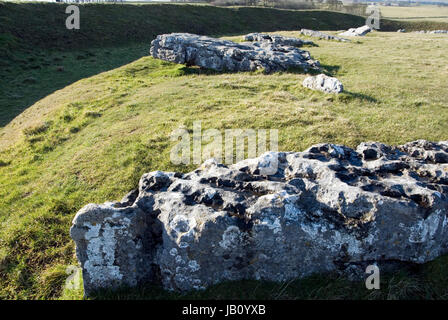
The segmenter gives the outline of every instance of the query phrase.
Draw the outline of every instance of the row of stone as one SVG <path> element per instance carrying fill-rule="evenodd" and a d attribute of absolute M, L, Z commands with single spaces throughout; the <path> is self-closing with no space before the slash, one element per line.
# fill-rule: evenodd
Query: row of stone
<path fill-rule="evenodd" d="M 158 36 L 151 44 L 150 53 L 153 57 L 173 62 L 197 66 L 218 71 L 253 71 L 261 68 L 266 72 L 284 71 L 293 68 L 300 68 L 304 71 L 320 71 L 320 65 L 318 61 L 313 59 L 309 52 L 298 48 L 304 45 L 313 45 L 313 42 L 290 37 L 254 33 L 246 35 L 244 39 L 251 42 L 240 44 L 230 41 L 184 33 L 172 33 Z M 321 74 L 318 76 L 305 78 L 303 85 L 308 88 L 328 93 L 340 93 L 343 89 L 342 83 L 338 79 Z"/>

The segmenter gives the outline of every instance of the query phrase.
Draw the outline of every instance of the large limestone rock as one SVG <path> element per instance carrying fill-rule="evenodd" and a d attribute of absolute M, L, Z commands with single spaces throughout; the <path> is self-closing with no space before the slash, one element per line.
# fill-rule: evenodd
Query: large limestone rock
<path fill-rule="evenodd" d="M 153 57 L 173 62 L 190 65 L 194 65 L 209 69 L 220 71 L 254 71 L 258 69 L 263 69 L 267 72 L 284 71 L 293 68 L 303 69 L 304 71 L 315 70 L 319 70 L 319 61 L 313 60 L 309 52 L 293 46 L 279 45 L 272 42 L 257 42 L 245 44 L 240 44 L 230 41 L 218 39 L 186 33 L 171 33 L 157 36 L 151 43 L 150 53 Z"/>
<path fill-rule="evenodd" d="M 209 159 L 197 170 L 186 174 L 156 171 L 143 175 L 136 190 L 127 195 L 121 202 L 87 205 L 76 214 L 70 234 L 76 243 L 76 252 L 83 269 L 85 291 L 88 296 L 94 289 L 151 282 L 162 284 L 167 289 L 183 290 L 200 289 L 225 280 L 256 279 L 284 281 L 318 272 L 347 272 L 357 275 L 356 270 L 365 271 L 366 265 L 375 263 L 381 266 L 394 262 L 425 263 L 448 251 L 448 141 L 436 143 L 420 140 L 397 146 L 390 146 L 375 142 L 361 143 L 355 150 L 341 145 L 327 144 L 315 145 L 303 152 L 272 152 L 228 166 Z"/>
<path fill-rule="evenodd" d="M 320 32 L 321 31 L 316 31 L 308 29 L 301 29 L 300 33 L 307 36 L 314 37 L 327 40 L 331 40 L 343 42 L 350 42 L 351 40 L 335 36 Z"/>
<path fill-rule="evenodd" d="M 358 28 L 351 28 L 348 30 L 339 34 L 339 35 L 344 36 L 364 36 L 368 33 L 372 31 L 372 30 L 369 26 L 365 25 Z"/>
<path fill-rule="evenodd" d="M 318 90 L 327 93 L 333 93 L 337 94 L 343 92 L 343 85 L 341 81 L 336 78 L 328 76 L 324 74 L 320 74 L 316 76 L 312 76 L 305 78 L 302 84 L 305 87 L 314 90 Z"/>

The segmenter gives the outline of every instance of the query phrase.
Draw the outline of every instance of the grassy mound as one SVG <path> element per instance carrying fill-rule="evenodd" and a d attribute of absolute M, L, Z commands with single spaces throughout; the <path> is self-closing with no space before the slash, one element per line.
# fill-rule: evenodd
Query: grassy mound
<path fill-rule="evenodd" d="M 53 92 L 80 79 L 113 69 L 135 60 L 147 54 L 149 43 L 157 34 L 173 32 L 187 32 L 217 36 L 248 33 L 258 31 L 298 30 L 302 28 L 325 30 L 340 30 L 365 24 L 365 18 L 353 15 L 324 11 L 304 11 L 241 7 L 229 8 L 222 8 L 205 5 L 165 4 L 80 4 L 81 26 L 80 30 L 68 30 L 65 26 L 67 4 L 45 3 L 16 3 L 0 1 L 0 127 L 5 125 L 29 106 Z M 448 29 L 448 24 L 421 21 L 417 22 L 399 22 L 382 19 L 381 29 L 385 31 L 393 31 L 403 27 L 409 30 L 436 29 Z"/>
<path fill-rule="evenodd" d="M 0 127 L 5 125 L 29 106 L 53 92 L 80 79 L 113 69 L 135 60 L 147 54 L 150 42 L 157 34 L 173 32 L 187 32 L 217 36 L 246 33 L 256 31 L 296 30 L 303 27 L 330 30 L 343 29 L 364 24 L 364 18 L 352 15 L 331 12 L 280 10 L 261 8 L 221 8 L 203 5 L 167 4 L 79 4 L 81 21 L 80 30 L 68 30 L 65 26 L 67 4 L 45 3 L 13 3 L 0 1 L 0 93 Z"/>
<path fill-rule="evenodd" d="M 347 92 L 338 96 L 327 95 L 302 88 L 301 83 L 306 75 L 286 72 L 269 75 L 258 73 L 213 73 L 144 57 L 120 68 L 81 80 L 38 101 L 0 131 L 0 298 L 55 298 L 60 297 L 66 276 L 65 267 L 75 263 L 73 244 L 68 233 L 74 213 L 87 203 L 120 199 L 126 192 L 135 187 L 141 174 L 152 170 L 189 171 L 195 166 L 175 166 L 169 160 L 170 149 L 176 143 L 170 140 L 170 133 L 181 126 L 192 129 L 192 121 L 201 120 L 203 129 L 213 128 L 223 131 L 230 128 L 279 129 L 279 150 L 300 151 L 314 143 L 327 142 L 356 146 L 359 142 L 373 140 L 393 144 L 403 143 L 415 139 L 446 140 L 448 136 L 448 92 L 443 88 L 448 79 L 446 60 L 448 38 L 444 35 L 399 34 L 374 32 L 358 42 L 345 43 L 316 40 L 319 46 L 309 48 L 310 53 L 322 62 L 326 71 L 342 80 Z M 329 278 L 315 282 L 317 287 L 307 296 L 309 281 L 288 286 L 287 297 L 312 297 L 331 298 L 344 297 L 341 291 L 357 293 L 352 297 L 389 297 L 446 298 L 448 294 L 446 262 L 441 258 L 407 277 L 398 275 L 384 279 L 384 291 L 374 296 L 360 284 Z M 272 298 L 272 284 L 260 284 L 261 290 L 251 296 L 253 286 L 239 283 L 219 286 L 209 291 L 221 297 L 262 297 Z M 168 297 L 156 290 L 121 293 L 117 297 Z M 281 32 L 290 36 L 298 36 L 297 32 Z M 236 42 L 240 37 L 229 37 Z M 201 293 L 191 297 L 204 297 Z"/>
<path fill-rule="evenodd" d="M 266 8 L 252 8 L 246 7 L 224 8 L 205 5 L 173 4 L 79 4 L 81 21 L 80 30 L 68 30 L 65 26 L 65 20 L 68 15 L 64 12 L 68 4 L 44 3 L 10 3 L 0 2 L 0 19 L 2 27 L 1 33 L 13 37 L 21 44 L 50 48 L 76 48 L 98 46 L 120 45 L 125 43 L 148 42 L 158 34 L 174 32 L 186 32 L 211 35 L 222 35 L 239 34 L 258 31 L 295 30 L 302 28 L 307 28 L 325 30 L 339 30 L 364 24 L 365 18 L 353 15 L 334 12 L 282 10 Z"/>

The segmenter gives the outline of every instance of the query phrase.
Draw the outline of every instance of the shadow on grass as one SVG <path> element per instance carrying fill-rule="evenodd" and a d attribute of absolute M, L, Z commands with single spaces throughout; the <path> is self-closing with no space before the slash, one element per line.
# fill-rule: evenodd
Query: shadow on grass
<path fill-rule="evenodd" d="M 360 93 L 352 92 L 348 91 L 344 91 L 344 94 L 351 99 L 356 99 L 373 103 L 375 103 L 379 101 L 375 98 L 371 96 Z M 343 99 L 345 98 L 340 98 Z"/>
<path fill-rule="evenodd" d="M 446 265 L 448 254 L 422 265 L 398 262 L 385 268 L 381 274 L 380 283 L 380 290 L 368 290 L 365 285 L 365 277 L 355 277 L 356 280 L 350 280 L 346 277 L 336 273 L 314 274 L 304 278 L 281 282 L 253 280 L 228 281 L 213 285 L 204 290 L 195 290 L 182 293 L 174 291 L 168 291 L 157 285 L 142 285 L 134 288 L 124 287 L 113 290 L 100 290 L 90 295 L 89 299 L 108 300 L 200 300 L 208 299 L 226 300 L 296 300 L 323 299 L 356 300 L 398 300 L 402 299 L 409 300 L 446 299 L 448 295 L 447 282 L 447 272 Z"/>
<path fill-rule="evenodd" d="M 304 279 L 299 279 L 282 282 L 251 280 L 229 281 L 222 282 L 211 286 L 204 290 L 194 290 L 186 292 L 168 291 L 163 289 L 161 286 L 148 284 L 132 288 L 128 287 L 122 287 L 115 289 L 105 289 L 96 291 L 89 296 L 89 299 L 102 300 L 203 300 L 207 299 L 224 300 L 250 300 L 254 299 L 273 300 L 286 299 L 290 300 L 301 299 L 315 299 L 342 298 L 349 299 L 352 297 L 361 297 L 365 290 L 364 282 L 351 282 L 338 276 L 333 274 L 321 275 L 316 274 Z"/>
<path fill-rule="evenodd" d="M 268 73 L 261 69 L 254 71 L 236 71 L 224 70 L 220 71 L 202 68 L 202 67 L 191 65 L 186 65 L 180 69 L 184 74 L 188 75 L 192 74 L 199 75 L 208 75 L 231 74 L 244 73 L 257 74 L 274 75 L 277 73 L 305 74 L 315 75 L 323 73 L 332 76 L 336 75 L 340 68 L 340 66 L 321 65 L 321 70 L 317 70 L 311 69 L 306 71 L 302 68 L 298 67 L 289 68 L 286 70 L 282 70 Z"/>
<path fill-rule="evenodd" d="M 87 50 L 59 51 L 41 50 L 37 51 L 27 50 L 13 52 L 6 62 L 8 66 L 0 68 L 0 91 L 4 94 L 0 95 L 0 127 L 5 126 L 18 115 L 33 104 L 54 92 L 63 88 L 77 81 L 127 64 L 138 59 L 147 54 L 146 46 L 140 44 L 135 46 L 108 48 L 94 48 Z"/>
<path fill-rule="evenodd" d="M 321 65 L 321 66 L 323 73 L 329 76 L 333 76 L 337 75 L 338 71 L 340 70 L 340 66 L 338 65 Z"/>

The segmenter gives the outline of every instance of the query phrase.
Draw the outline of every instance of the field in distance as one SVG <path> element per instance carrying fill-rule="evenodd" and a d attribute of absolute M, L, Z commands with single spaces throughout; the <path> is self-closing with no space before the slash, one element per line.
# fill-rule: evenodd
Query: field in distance
<path fill-rule="evenodd" d="M 448 6 L 424 5 L 408 7 L 380 6 L 380 8 L 382 17 L 389 19 L 401 20 L 414 21 L 422 21 L 424 20 L 429 21 L 444 22 L 448 22 Z"/>

